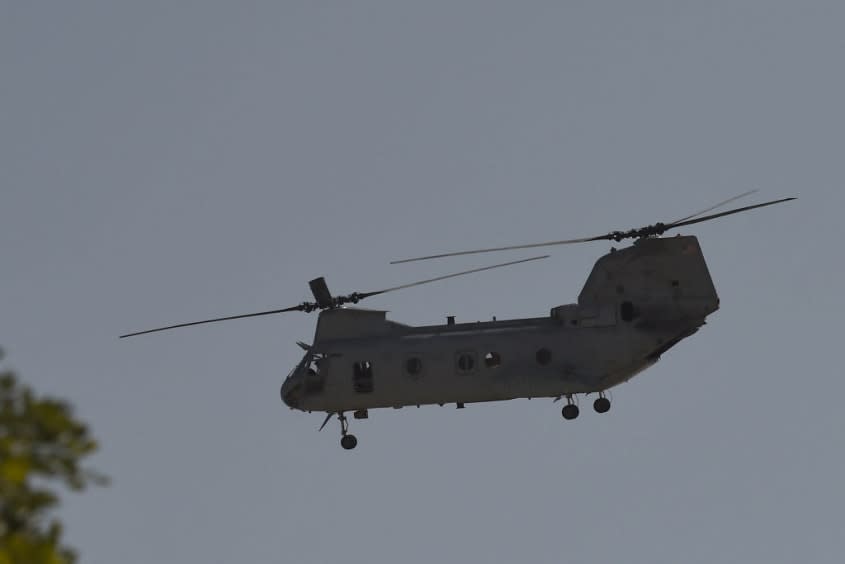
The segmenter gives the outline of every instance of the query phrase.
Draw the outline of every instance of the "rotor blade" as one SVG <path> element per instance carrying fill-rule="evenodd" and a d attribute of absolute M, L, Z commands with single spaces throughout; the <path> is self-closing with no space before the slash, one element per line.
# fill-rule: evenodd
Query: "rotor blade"
<path fill-rule="evenodd" d="M 301 311 L 304 309 L 303 305 L 300 305 L 287 308 L 239 315 L 178 324 L 121 335 L 118 338 L 123 338 L 161 331 L 178 328 L 216 322 L 230 320 L 260 316 L 273 314 L 292 311 Z"/>
<path fill-rule="evenodd" d="M 323 277 L 319 277 L 310 281 L 309 285 L 316 302 L 321 309 L 330 307 L 332 303 L 332 296 Z"/>
<path fill-rule="evenodd" d="M 721 217 L 755 209 L 765 207 L 784 202 L 795 200 L 798 198 L 792 197 L 791 197 L 781 199 L 743 207 L 690 220 L 678 222 L 667 226 L 667 230 L 679 227 L 698 223 Z"/>
<path fill-rule="evenodd" d="M 399 264 L 447 257 L 494 252 L 534 248 L 559 245 L 587 242 L 604 239 L 606 236 L 593 237 L 528 244 L 499 247 L 445 253 L 419 257 L 391 261 L 390 264 Z"/>
<path fill-rule="evenodd" d="M 441 276 L 411 283 L 406 284 L 373 292 L 359 293 L 358 296 L 360 299 L 386 293 L 417 286 L 429 283 L 479 272 L 490 270 L 507 266 L 533 261 L 545 259 L 550 255 L 544 255 L 489 266 L 477 268 L 456 273 Z"/>
<path fill-rule="evenodd" d="M 668 225 L 673 225 L 691 219 L 695 217 L 714 210 L 718 208 L 755 193 L 759 191 L 758 189 L 753 189 L 735 196 L 698 212 L 677 220 Z"/>
<path fill-rule="evenodd" d="M 751 190 L 733 197 L 692 215 L 668 224 L 659 223 L 641 228 L 636 228 L 625 231 L 614 231 L 608 234 L 591 237 L 518 245 L 444 253 L 393 261 L 389 264 L 397 264 L 456 256 L 493 252 L 524 249 L 605 240 L 618 241 L 630 238 L 639 238 L 662 235 L 667 230 L 753 209 L 796 199 L 797 198 L 787 198 L 744 207 L 695 219 L 695 217 L 757 192 L 757 190 Z"/>

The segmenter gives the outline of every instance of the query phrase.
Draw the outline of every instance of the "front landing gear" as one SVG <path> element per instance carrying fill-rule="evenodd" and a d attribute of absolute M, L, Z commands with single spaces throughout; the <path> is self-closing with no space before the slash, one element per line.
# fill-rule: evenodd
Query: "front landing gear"
<path fill-rule="evenodd" d="M 349 450 L 354 449 L 357 445 L 357 439 L 353 434 L 348 434 L 341 437 L 341 445 L 344 449 Z"/>
<path fill-rule="evenodd" d="M 338 418 L 341 424 L 341 430 L 342 436 L 341 441 L 341 445 L 344 449 L 349 450 L 354 449 L 357 445 L 357 438 L 353 435 L 348 433 L 348 424 L 346 416 L 342 412 L 338 414 Z"/>

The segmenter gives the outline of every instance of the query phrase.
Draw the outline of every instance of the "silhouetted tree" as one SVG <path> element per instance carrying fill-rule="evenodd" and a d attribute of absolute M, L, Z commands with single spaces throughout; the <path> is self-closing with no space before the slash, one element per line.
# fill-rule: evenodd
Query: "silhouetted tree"
<path fill-rule="evenodd" d="M 76 553 L 61 543 L 62 526 L 57 519 L 49 515 L 59 502 L 54 485 L 60 483 L 73 490 L 80 491 L 90 484 L 106 484 L 106 477 L 80 466 L 81 460 L 94 452 L 97 446 L 86 425 L 74 418 L 71 406 L 63 401 L 47 397 L 39 397 L 11 371 L 0 369 L 0 564 L 71 564 L 76 561 Z"/>

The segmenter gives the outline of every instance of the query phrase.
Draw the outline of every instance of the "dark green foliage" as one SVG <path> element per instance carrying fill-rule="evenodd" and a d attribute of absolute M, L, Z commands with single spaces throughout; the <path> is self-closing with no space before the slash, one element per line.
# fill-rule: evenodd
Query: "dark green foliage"
<path fill-rule="evenodd" d="M 75 419 L 70 405 L 60 400 L 38 396 L 27 386 L 21 383 L 13 372 L 0 370 L 0 564 L 70 564 L 76 561 L 74 552 L 61 544 L 61 524 L 47 515 L 58 505 L 58 497 L 50 486 L 58 482 L 73 490 L 80 491 L 90 484 L 105 485 L 105 477 L 80 466 L 81 460 L 95 451 L 97 446 L 85 424 Z"/>

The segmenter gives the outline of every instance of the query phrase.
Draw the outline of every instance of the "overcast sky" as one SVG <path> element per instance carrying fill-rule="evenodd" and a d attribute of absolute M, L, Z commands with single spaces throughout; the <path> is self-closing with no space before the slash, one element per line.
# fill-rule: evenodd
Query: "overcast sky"
<path fill-rule="evenodd" d="M 79 0 L 75 2 L 6 2 L 0 12 L 0 339 L 6 361 L 41 392 L 69 398 L 103 443 L 92 464 L 114 478 L 111 487 L 62 498 L 67 540 L 92 564 L 277 562 L 420 563 L 439 562 L 840 563 L 845 552 L 845 376 L 842 369 L 843 211 L 845 207 L 845 4 L 839 1 L 269 2 Z M 722 303 L 700 332 L 666 354 L 659 364 L 614 391 L 611 413 L 564 421 L 550 400 L 374 411 L 369 420 L 351 422 L 360 446 L 343 452 L 335 422 L 318 434 L 321 415 L 289 411 L 279 400 L 279 385 L 301 353 L 294 341 L 312 339 L 316 317 L 298 313 L 206 326 L 118 341 L 120 333 L 184 321 L 289 306 L 310 297 L 306 281 L 322 274 L 333 291 L 371 290 L 523 256 L 520 252 L 395 267 L 387 261 L 413 254 L 594 235 L 681 217 L 754 187 L 753 201 L 798 195 L 799 201 L 689 228 L 699 237 Z M 574 302 L 593 263 L 610 245 L 595 243 L 556 249 L 551 259 L 373 298 L 367 306 L 390 310 L 389 318 L 409 324 L 546 315 L 551 306 Z"/>

